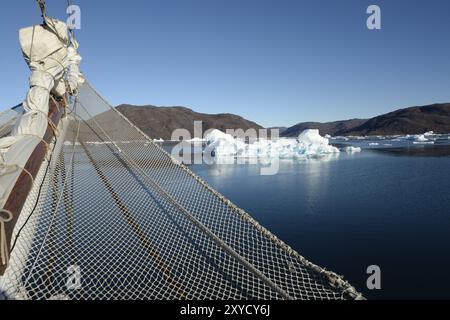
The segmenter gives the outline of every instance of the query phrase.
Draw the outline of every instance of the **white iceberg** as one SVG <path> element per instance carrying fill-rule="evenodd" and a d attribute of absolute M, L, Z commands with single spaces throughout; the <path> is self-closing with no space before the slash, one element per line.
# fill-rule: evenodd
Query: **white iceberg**
<path fill-rule="evenodd" d="M 356 147 L 350 146 L 345 148 L 345 152 L 346 152 L 350 154 L 354 153 L 358 153 L 362 152 L 362 149 L 360 147 Z"/>
<path fill-rule="evenodd" d="M 369 146 L 379 146 L 379 143 L 373 142 L 375 143 L 369 143 Z"/>
<path fill-rule="evenodd" d="M 329 138 L 333 140 L 340 140 L 347 141 L 351 140 L 347 137 L 341 136 L 337 136 L 335 137 Z"/>
<path fill-rule="evenodd" d="M 241 140 L 235 138 L 218 130 L 214 130 L 206 136 L 208 146 L 205 152 L 214 152 L 215 156 L 219 157 L 224 156 L 234 156 L 244 158 L 280 158 L 284 159 L 295 158 L 310 158 L 323 156 L 329 154 L 335 154 L 340 152 L 338 149 L 330 145 L 328 139 L 319 135 L 319 130 L 307 130 L 300 134 L 299 139 L 290 139 L 284 138 L 277 140 L 270 140 L 260 139 L 248 144 Z"/>
<path fill-rule="evenodd" d="M 187 142 L 194 143 L 205 142 L 206 140 L 201 138 L 195 137 L 195 138 L 188 140 L 187 141 Z"/>
<path fill-rule="evenodd" d="M 416 142 L 427 142 L 430 140 L 426 137 L 431 137 L 429 136 L 434 135 L 434 132 L 427 132 L 427 133 L 420 135 L 407 135 L 403 137 L 401 137 L 401 139 L 406 140 L 408 140 Z"/>
<path fill-rule="evenodd" d="M 424 136 L 426 135 L 416 135 L 418 136 L 414 136 L 414 140 L 417 142 L 426 142 L 430 141 Z"/>
<path fill-rule="evenodd" d="M 245 143 L 239 140 L 234 138 L 234 137 L 219 130 L 214 130 L 209 133 L 205 136 L 209 148 L 214 151 L 217 156 L 222 156 L 237 155 L 239 151 L 245 148 Z"/>

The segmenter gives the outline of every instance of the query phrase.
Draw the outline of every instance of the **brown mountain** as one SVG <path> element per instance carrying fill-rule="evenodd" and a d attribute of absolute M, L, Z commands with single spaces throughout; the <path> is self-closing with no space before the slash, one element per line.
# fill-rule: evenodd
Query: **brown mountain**
<path fill-rule="evenodd" d="M 358 119 L 352 119 L 354 120 L 339 121 L 326 123 L 310 122 L 300 123 L 294 126 L 287 129 L 280 134 L 284 137 L 298 137 L 300 133 L 301 133 L 305 130 L 310 129 L 319 129 L 321 135 L 330 135 L 335 136 L 339 132 L 346 131 L 354 128 L 363 124 L 368 120 Z"/>
<path fill-rule="evenodd" d="M 194 121 L 203 121 L 203 131 L 211 129 L 217 129 L 223 131 L 230 129 L 240 129 L 247 130 L 251 128 L 258 130 L 263 128 L 259 125 L 234 114 L 221 114 L 213 115 L 193 112 L 193 110 L 183 107 L 166 107 L 144 106 L 121 105 L 116 108 L 148 135 L 152 138 L 159 139 L 170 140 L 173 131 L 177 129 L 187 129 L 194 138 L 193 131 Z"/>
<path fill-rule="evenodd" d="M 344 121 L 325 123 L 300 123 L 286 130 L 282 136 L 291 137 L 298 136 L 304 129 L 319 129 L 322 135 L 328 134 L 334 136 L 350 136 L 393 135 L 422 134 L 429 131 L 433 131 L 436 133 L 450 133 L 450 103 L 444 104 L 436 104 L 425 106 L 408 108 L 399 110 L 367 120 L 356 119 Z"/>
<path fill-rule="evenodd" d="M 450 133 L 450 103 L 445 104 L 437 104 L 426 106 L 403 109 L 370 119 L 360 126 L 344 131 L 343 134 L 348 135 L 392 135 L 415 134 L 419 134 L 431 131 L 438 133 Z"/>

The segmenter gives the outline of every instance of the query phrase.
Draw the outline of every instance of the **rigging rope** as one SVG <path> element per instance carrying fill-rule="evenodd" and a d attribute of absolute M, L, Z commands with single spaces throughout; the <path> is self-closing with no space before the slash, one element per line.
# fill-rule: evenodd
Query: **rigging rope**
<path fill-rule="evenodd" d="M 41 11 L 42 17 L 43 18 L 45 19 L 46 15 L 46 7 L 45 0 L 37 0 L 38 5 Z"/>

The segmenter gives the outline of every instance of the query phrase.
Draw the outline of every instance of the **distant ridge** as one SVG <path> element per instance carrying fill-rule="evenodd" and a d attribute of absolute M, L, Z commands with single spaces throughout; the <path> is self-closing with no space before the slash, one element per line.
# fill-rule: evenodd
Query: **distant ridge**
<path fill-rule="evenodd" d="M 349 120 L 332 122 L 326 123 L 310 122 L 300 123 L 283 131 L 281 134 L 284 137 L 298 137 L 304 130 L 311 129 L 319 129 L 321 135 L 330 135 L 334 136 L 341 132 L 344 132 L 364 124 L 368 120 L 362 119 L 352 119 L 354 120 Z"/>
<path fill-rule="evenodd" d="M 225 132 L 228 129 L 240 129 L 247 130 L 251 128 L 258 130 L 263 128 L 256 123 L 245 119 L 239 116 L 232 114 L 219 114 L 215 115 L 198 113 L 188 108 L 182 107 L 170 107 L 142 106 L 138 106 L 123 104 L 116 108 L 127 117 L 150 137 L 156 139 L 161 138 L 165 140 L 170 140 L 174 130 L 179 129 L 185 129 L 189 131 L 193 137 L 194 121 L 203 121 L 203 131 L 211 129 L 217 129 Z"/>
<path fill-rule="evenodd" d="M 444 104 L 436 104 L 424 106 L 407 108 L 396 111 L 369 119 L 357 119 L 325 123 L 318 123 L 310 122 L 300 123 L 288 129 L 281 135 L 285 137 L 296 137 L 303 131 L 307 129 L 319 129 L 322 135 L 328 134 L 334 136 L 351 136 L 395 135 L 420 134 L 430 131 L 440 134 L 450 133 L 450 103 Z"/>
<path fill-rule="evenodd" d="M 325 123 L 311 122 L 300 123 L 290 128 L 278 127 L 281 137 L 296 137 L 306 129 L 319 129 L 321 135 L 342 136 L 400 135 L 413 134 L 422 134 L 431 130 L 437 133 L 450 133 L 450 103 L 406 108 L 369 119 L 355 119 Z M 258 130 L 264 128 L 256 123 L 234 114 L 210 114 L 198 113 L 188 108 L 182 107 L 137 106 L 124 104 L 116 108 L 132 121 L 152 138 L 170 140 L 174 129 L 187 129 L 193 137 L 193 121 L 203 121 L 203 132 L 212 128 L 224 131 L 231 129 L 240 129 L 247 130 L 251 128 Z"/>

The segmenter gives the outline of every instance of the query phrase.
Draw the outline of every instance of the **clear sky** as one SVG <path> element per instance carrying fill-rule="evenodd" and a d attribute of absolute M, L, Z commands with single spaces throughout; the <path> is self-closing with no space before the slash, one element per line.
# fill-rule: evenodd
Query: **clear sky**
<path fill-rule="evenodd" d="M 182 105 L 207 113 L 236 113 L 266 126 L 288 126 L 305 121 L 325 121 L 369 117 L 403 107 L 450 101 L 450 1 L 446 0 L 307 0 L 76 0 L 72 0 L 82 8 L 82 28 L 77 34 L 83 59 L 82 68 L 87 77 L 112 103 L 151 104 L 162 106 Z M 24 100 L 29 72 L 22 58 L 18 43 L 18 28 L 41 22 L 34 0 L 2 1 L 0 17 L 0 67 L 0 111 Z M 378 4 L 382 11 L 382 31 L 369 31 L 366 26 L 366 9 L 371 4 Z M 49 14 L 65 20 L 65 0 L 47 0 Z"/>

